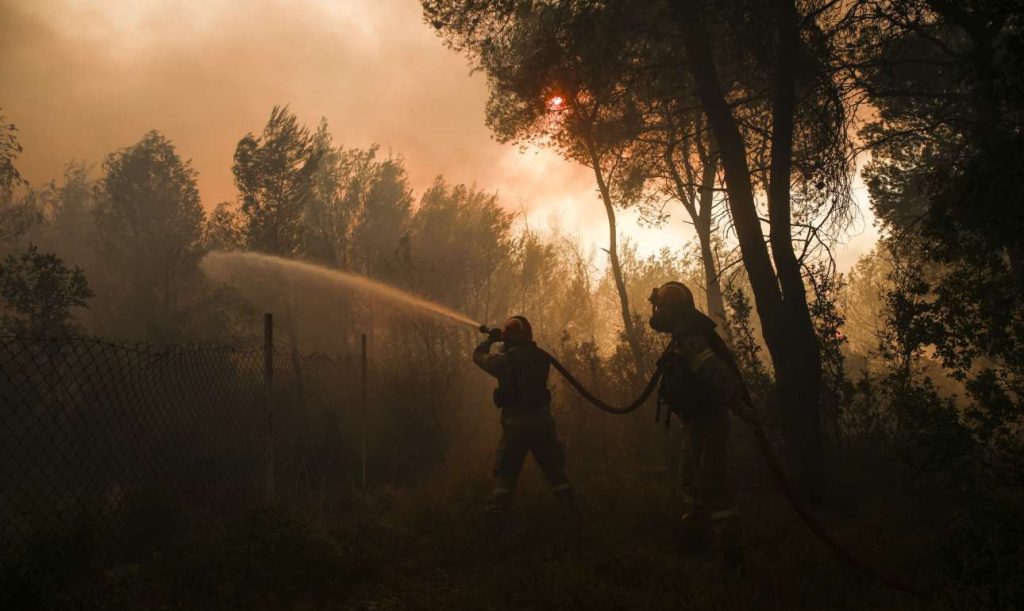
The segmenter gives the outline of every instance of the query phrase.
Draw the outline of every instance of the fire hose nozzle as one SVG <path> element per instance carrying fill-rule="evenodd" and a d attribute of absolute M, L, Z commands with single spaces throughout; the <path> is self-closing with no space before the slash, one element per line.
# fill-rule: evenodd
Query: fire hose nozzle
<path fill-rule="evenodd" d="M 487 334 L 491 341 L 502 341 L 502 333 L 501 329 L 488 327 L 485 323 L 478 328 L 481 333 Z"/>

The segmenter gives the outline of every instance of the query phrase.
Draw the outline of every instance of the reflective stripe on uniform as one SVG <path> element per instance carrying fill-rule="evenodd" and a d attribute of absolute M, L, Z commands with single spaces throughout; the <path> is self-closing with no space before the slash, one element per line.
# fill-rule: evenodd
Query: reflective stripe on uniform
<path fill-rule="evenodd" d="M 690 369 L 695 373 L 707 361 L 715 356 L 715 354 L 710 348 L 706 348 L 695 356 L 690 363 Z"/>
<path fill-rule="evenodd" d="M 710 514 L 711 521 L 717 521 L 724 520 L 735 517 L 739 515 L 739 511 L 735 508 L 726 509 L 715 511 Z"/>

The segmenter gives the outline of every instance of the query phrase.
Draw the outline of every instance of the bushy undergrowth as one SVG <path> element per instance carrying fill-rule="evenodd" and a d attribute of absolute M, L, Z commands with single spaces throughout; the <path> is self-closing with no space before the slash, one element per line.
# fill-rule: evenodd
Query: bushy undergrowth
<path fill-rule="evenodd" d="M 0 608 L 101 609 L 232 608 L 259 609 L 892 609 L 1000 609 L 1024 607 L 1021 446 L 1012 399 L 984 375 L 975 376 L 965 403 L 934 384 L 922 370 L 921 344 L 911 344 L 914 317 L 889 317 L 877 362 L 847 358 L 840 311 L 830 306 L 834 285 L 821 284 L 814 312 L 828 367 L 823 399 L 829 478 L 825 499 L 810 509 L 856 557 L 931 594 L 927 599 L 898 593 L 865 578 L 829 553 L 801 522 L 779 492 L 749 431 L 734 419 L 733 474 L 743 516 L 737 530 L 744 561 L 735 567 L 716 552 L 687 553 L 677 529 L 681 501 L 675 476 L 680 435 L 677 422 L 668 430 L 652 422 L 652 409 L 619 418 L 596 411 L 553 377 L 554 412 L 567 453 L 570 475 L 583 497 L 583 520 L 566 521 L 531 460 L 527 464 L 512 515 L 497 529 L 482 511 L 498 432 L 498 413 L 487 405 L 491 380 L 465 363 L 466 346 L 450 337 L 427 371 L 415 368 L 416 355 L 393 349 L 401 358 L 373 370 L 368 491 L 363 492 L 350 472 L 331 474 L 331 493 L 301 494 L 307 481 L 280 482 L 280 502 L 212 518 L 173 498 L 150 491 L 129 496 L 112 518 L 83 510 L 78 519 L 39 538 L 5 570 L 0 585 Z M 585 385 L 614 403 L 633 398 L 641 382 L 621 350 L 603 356 L 594 342 L 564 338 L 548 344 Z M 771 439 L 781 453 L 770 370 L 764 365 L 746 296 L 734 291 L 729 294 L 731 340 Z M 355 465 L 356 445 L 343 449 L 342 471 Z M 656 355 L 660 339 L 646 335 L 644 350 Z"/>
<path fill-rule="evenodd" d="M 946 511 L 923 512 L 946 503 L 940 486 L 911 495 L 900 493 L 907 476 L 895 456 L 850 457 L 836 468 L 836 499 L 814 510 L 854 552 L 877 566 L 935 590 L 936 600 L 922 601 L 869 582 L 830 555 L 803 526 L 775 490 L 746 434 L 736 434 L 735 468 L 744 514 L 738 527 L 745 560 L 738 568 L 724 562 L 718 552 L 686 552 L 677 529 L 679 497 L 671 471 L 621 457 L 613 459 L 580 442 L 573 416 L 562 413 L 571 471 L 583 497 L 583 517 L 577 522 L 566 517 L 548 491 L 535 465 L 528 463 L 512 514 L 496 528 L 482 512 L 488 483 L 485 453 L 452 454 L 417 483 L 379 486 L 315 508 L 288 499 L 217 519 L 194 515 L 170 498 L 148 492 L 129 499 L 113 522 L 83 513 L 79 521 L 38 541 L 4 577 L 2 608 L 103 609 L 225 608 L 268 609 L 731 609 L 754 608 L 803 609 L 914 609 L 977 608 L 985 598 L 948 581 L 945 550 L 959 543 L 940 534 Z M 648 445 L 672 446 L 671 434 L 647 422 L 637 432 Z M 979 536 L 968 524 L 956 531 L 963 537 Z M 986 570 L 978 563 L 965 569 Z"/>

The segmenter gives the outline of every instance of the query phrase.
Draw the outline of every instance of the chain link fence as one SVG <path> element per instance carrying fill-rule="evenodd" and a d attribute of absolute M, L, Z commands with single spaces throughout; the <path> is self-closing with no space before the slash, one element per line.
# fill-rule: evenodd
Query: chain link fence
<path fill-rule="evenodd" d="M 163 346 L 111 342 L 84 338 L 49 340 L 0 337 L 0 566 L 36 541 L 87 514 L 114 518 L 123 504 L 142 492 L 158 491 L 202 516 L 225 516 L 270 496 L 302 503 L 323 502 L 358 479 L 360 452 L 360 358 L 338 359 L 267 347 L 251 349 L 209 345 Z"/>

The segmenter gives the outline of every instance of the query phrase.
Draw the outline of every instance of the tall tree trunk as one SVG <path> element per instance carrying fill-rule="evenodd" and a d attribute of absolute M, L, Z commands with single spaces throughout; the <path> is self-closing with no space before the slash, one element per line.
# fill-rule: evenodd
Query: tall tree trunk
<path fill-rule="evenodd" d="M 717 268 L 711 233 L 716 180 L 720 163 L 720 155 L 717 143 L 713 135 L 709 139 L 709 146 L 705 147 L 702 142 L 700 134 L 697 134 L 696 147 L 702 166 L 702 172 L 697 213 L 699 218 L 695 223 L 701 245 L 706 281 L 706 292 L 710 317 L 718 323 L 724 336 L 729 339 L 730 335 L 725 310 L 721 284 L 721 270 Z M 699 123 L 702 132 L 704 123 L 702 117 Z"/>
<path fill-rule="evenodd" d="M 711 227 L 715 179 L 718 168 L 718 151 L 708 154 L 701 152 L 702 170 L 699 195 L 695 195 L 692 188 L 688 188 L 675 163 L 670 149 L 666 154 L 665 160 L 675 186 L 676 193 L 691 219 L 698 237 L 705 280 L 708 314 L 718 325 L 720 330 L 728 336 L 728 329 L 720 278 L 715 259 L 712 242 Z M 689 178 L 694 174 L 686 151 L 684 155 L 683 163 Z M 696 205 L 693 199 L 698 199 Z"/>
<path fill-rule="evenodd" d="M 709 222 L 707 226 L 695 224 L 701 250 L 701 255 L 705 279 L 707 304 L 709 317 L 717 324 L 721 332 L 728 336 L 728 328 L 720 276 L 716 267 Z"/>
<path fill-rule="evenodd" d="M 593 145 L 588 142 L 587 147 L 598 188 L 607 215 L 609 234 L 609 245 L 608 252 L 613 277 L 619 299 L 621 316 L 623 320 L 625 334 L 632 353 L 637 366 L 637 374 L 641 377 L 645 377 L 648 371 L 645 355 L 640 340 L 640 334 L 630 308 L 628 296 L 618 254 L 616 217 L 610 191 L 600 165 L 600 160 Z"/>
<path fill-rule="evenodd" d="M 673 4 L 676 20 L 682 29 L 689 67 L 700 101 L 719 145 L 729 202 L 744 264 L 750 280 L 763 333 L 776 373 L 777 396 L 782 416 L 787 465 L 806 493 L 817 494 L 821 481 L 822 452 L 817 388 L 820 384 L 820 357 L 810 319 L 799 314 L 807 311 L 806 299 L 791 242 L 788 198 L 793 126 L 793 52 L 800 41 L 789 38 L 780 54 L 790 57 L 789 63 L 781 65 L 774 102 L 773 151 L 785 158 L 773 159 L 770 214 L 772 251 L 780 268 L 778 277 L 766 247 L 758 216 L 745 143 L 720 84 L 708 34 L 701 19 L 702 5 L 695 0 L 679 0 Z M 791 6 L 780 8 L 780 13 L 790 13 Z M 781 184 L 779 176 L 784 170 L 787 177 Z"/>
<path fill-rule="evenodd" d="M 807 303 L 807 297 L 800 264 L 793 248 L 791 218 L 791 186 L 796 85 L 795 68 L 799 60 L 800 44 L 797 13 L 792 0 L 776 0 L 779 42 L 772 110 L 773 117 L 768 205 L 771 249 L 783 297 L 782 319 L 789 339 L 785 347 L 788 354 L 781 369 L 777 367 L 778 391 L 786 436 L 796 447 L 790 449 L 795 458 L 801 456 L 803 467 L 802 478 L 810 492 L 819 492 L 823 477 L 822 445 L 820 416 L 821 368 L 820 350 Z"/>

